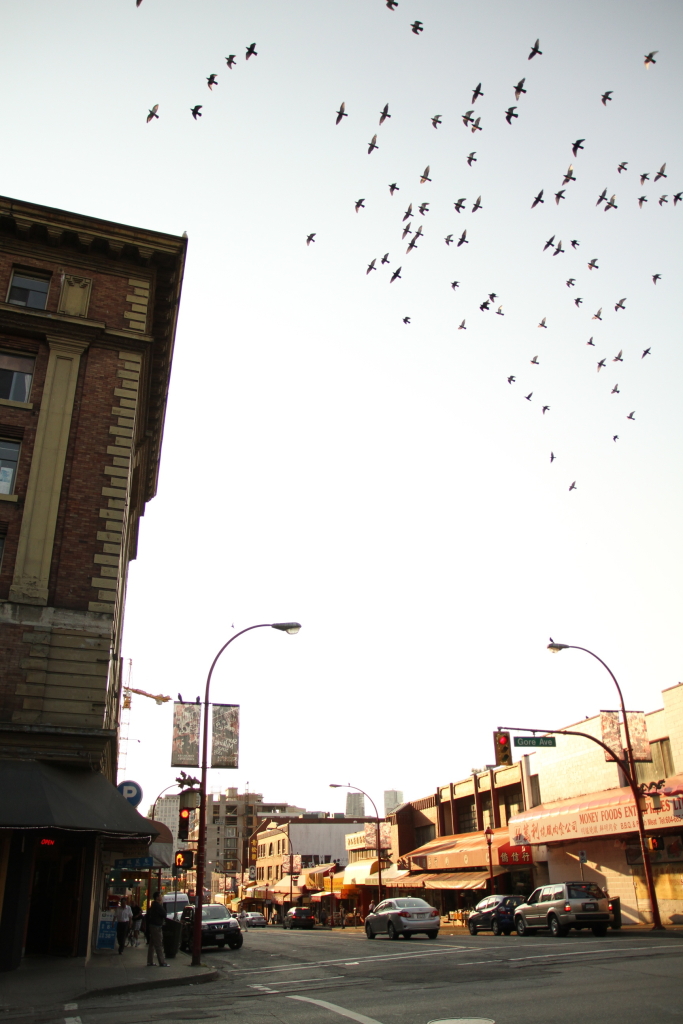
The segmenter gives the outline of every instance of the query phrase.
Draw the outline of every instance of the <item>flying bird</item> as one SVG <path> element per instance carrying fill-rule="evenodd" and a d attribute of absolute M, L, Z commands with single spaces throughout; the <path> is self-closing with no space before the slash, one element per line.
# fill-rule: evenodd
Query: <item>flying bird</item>
<path fill-rule="evenodd" d="M 534 365 L 539 365 L 538 356 L 536 355 L 529 361 Z"/>
<path fill-rule="evenodd" d="M 583 150 L 585 148 L 582 144 L 586 139 L 577 139 L 572 145 L 572 153 L 576 158 L 579 150 Z"/>
<path fill-rule="evenodd" d="M 432 124 L 434 128 L 438 128 L 438 126 L 442 123 L 441 116 L 442 115 L 434 115 L 431 119 Z"/>
<path fill-rule="evenodd" d="M 613 441 L 616 442 L 619 438 L 618 434 L 613 436 Z"/>
<path fill-rule="evenodd" d="M 578 240 L 572 238 L 571 243 L 572 248 L 576 249 L 578 248 L 580 244 Z"/>
<path fill-rule="evenodd" d="M 191 109 L 191 113 L 195 121 L 197 118 L 202 116 L 201 111 L 202 109 L 202 105 L 196 105 Z"/>
<path fill-rule="evenodd" d="M 412 32 L 417 35 L 424 30 L 423 22 L 416 20 L 411 26 Z"/>
<path fill-rule="evenodd" d="M 618 354 L 614 357 L 612 361 L 617 362 L 623 362 L 623 350 L 620 350 Z"/>
<path fill-rule="evenodd" d="M 643 352 L 641 356 L 641 359 L 645 357 L 647 355 L 651 354 L 651 348 L 646 348 Z"/>
<path fill-rule="evenodd" d="M 454 235 L 450 234 L 444 237 L 446 238 L 444 239 L 446 244 L 449 245 L 453 242 L 453 236 Z"/>
<path fill-rule="evenodd" d="M 582 297 L 578 297 L 574 299 L 575 304 L 578 308 L 583 301 Z"/>
<path fill-rule="evenodd" d="M 648 53 L 644 58 L 644 65 L 647 70 L 651 65 L 656 64 L 656 60 L 654 59 L 655 55 L 660 51 L 655 50 Z"/>
<path fill-rule="evenodd" d="M 642 196 L 638 198 L 639 209 L 640 208 L 642 209 L 643 204 L 648 201 L 646 196 Z"/>
<path fill-rule="evenodd" d="M 407 235 L 411 233 L 411 221 L 409 221 L 407 225 L 404 228 L 402 234 L 402 239 L 404 239 Z"/>
<path fill-rule="evenodd" d="M 587 265 L 589 270 L 596 269 L 600 269 L 597 262 L 597 258 L 593 258 Z"/>
<path fill-rule="evenodd" d="M 472 208 L 472 213 L 476 212 L 480 209 L 482 208 L 481 200 L 481 196 L 482 195 L 478 196 Z"/>
<path fill-rule="evenodd" d="M 576 178 L 573 173 L 573 166 L 574 165 L 570 164 L 567 171 L 564 176 L 562 184 L 565 185 L 572 181 L 576 181 Z"/>
<path fill-rule="evenodd" d="M 593 336 L 591 336 L 586 344 L 590 346 L 594 346 Z"/>
<path fill-rule="evenodd" d="M 410 203 L 408 208 L 406 212 L 403 217 L 403 221 L 404 221 L 408 219 L 412 216 L 412 203 Z"/>
<path fill-rule="evenodd" d="M 382 257 L 381 262 L 382 265 L 391 263 L 390 262 L 389 257 L 389 253 L 387 253 Z"/>
<path fill-rule="evenodd" d="M 217 84 L 217 76 L 214 72 L 208 76 L 206 80 L 207 80 L 208 87 L 211 91 L 214 84 Z"/>
<path fill-rule="evenodd" d="M 410 324 L 411 320 L 412 319 L 408 316 L 407 316 L 403 318 L 403 323 L 406 324 Z"/>
<path fill-rule="evenodd" d="M 550 457 L 550 463 L 552 464 L 556 457 L 552 451 L 551 450 Z"/>
<path fill-rule="evenodd" d="M 571 287 L 575 285 L 575 278 L 571 278 L 566 281 L 566 285 L 567 287 Z"/>
<path fill-rule="evenodd" d="M 340 124 L 343 118 L 349 116 L 345 111 L 345 101 L 341 103 L 339 110 L 336 113 L 337 115 L 335 124 Z"/>
<path fill-rule="evenodd" d="M 406 254 L 409 254 L 413 248 L 417 248 L 417 241 L 420 235 L 416 234 L 410 241 L 408 246 L 406 250 Z"/>
<path fill-rule="evenodd" d="M 380 113 L 380 118 L 379 122 L 380 126 L 384 123 L 384 121 L 392 116 L 389 112 L 389 104 L 387 103 L 384 107 Z"/>
<path fill-rule="evenodd" d="M 626 298 L 625 296 L 624 298 L 620 299 L 615 306 L 615 312 L 619 310 L 620 309 L 625 309 L 624 302 L 625 304 Z"/>
<path fill-rule="evenodd" d="M 159 108 L 159 104 L 155 104 L 149 111 L 146 120 L 147 124 L 154 118 L 158 118 L 159 116 L 157 112 Z"/>
<path fill-rule="evenodd" d="M 597 372 L 599 373 L 601 369 L 605 367 L 606 363 L 606 361 L 604 358 L 598 362 L 597 367 Z"/>
<path fill-rule="evenodd" d="M 617 385 L 616 383 L 611 391 L 611 394 L 620 393 L 620 390 L 617 383 Z"/>
<path fill-rule="evenodd" d="M 628 414 L 626 418 L 630 420 L 635 420 L 635 410 L 632 411 L 632 412 Z"/>
<path fill-rule="evenodd" d="M 544 203 L 543 197 L 544 191 L 542 188 L 539 193 L 534 198 L 531 208 L 535 208 L 539 203 L 542 204 Z"/>
<path fill-rule="evenodd" d="M 528 57 L 528 60 L 530 60 L 537 55 L 542 55 L 542 52 L 539 47 L 540 41 L 541 40 L 537 39 L 534 44 Z"/>
<path fill-rule="evenodd" d="M 569 488 L 570 493 L 573 489 L 577 489 L 576 482 L 577 481 L 573 481 Z"/>
<path fill-rule="evenodd" d="M 398 5 L 398 0 L 386 0 L 386 6 L 392 11 L 396 9 Z"/>
<path fill-rule="evenodd" d="M 463 245 L 464 244 L 469 244 L 469 243 L 466 237 L 467 233 L 466 229 L 465 229 L 462 234 L 457 244 L 457 248 Z"/>
<path fill-rule="evenodd" d="M 466 201 L 465 197 L 463 197 L 453 204 L 456 212 L 460 213 L 464 207 Z"/>
<path fill-rule="evenodd" d="M 521 94 L 526 94 L 527 90 L 524 88 L 525 78 L 522 78 L 517 84 L 514 88 L 515 98 L 517 100 L 519 100 Z"/>
<path fill-rule="evenodd" d="M 666 203 L 668 203 L 668 197 L 665 193 L 664 195 L 662 195 L 658 201 L 658 203 L 660 207 L 664 205 Z"/>
<path fill-rule="evenodd" d="M 393 183 L 389 184 L 390 195 L 393 196 L 394 192 L 400 190 L 398 185 L 396 183 Z"/>
<path fill-rule="evenodd" d="M 546 412 L 550 410 L 550 406 L 546 405 L 545 404 L 542 408 L 542 413 L 544 416 Z"/>
<path fill-rule="evenodd" d="M 606 106 L 608 101 L 612 101 L 612 94 L 613 90 L 608 90 L 602 94 L 601 99 L 603 105 Z"/>
<path fill-rule="evenodd" d="M 547 317 L 543 317 L 539 324 L 536 326 L 538 327 L 547 329 L 546 318 Z"/>
<path fill-rule="evenodd" d="M 306 241 L 307 246 L 310 246 L 311 243 L 315 243 L 315 239 L 316 233 L 312 233 L 307 236 Z"/>
<path fill-rule="evenodd" d="M 618 165 L 617 170 L 619 174 L 623 171 L 627 170 L 627 161 L 623 161 Z"/>
<path fill-rule="evenodd" d="M 560 190 L 554 194 L 556 203 L 556 205 L 559 205 L 560 201 L 565 198 L 564 191 L 566 190 L 562 189 Z"/>
<path fill-rule="evenodd" d="M 665 173 L 666 163 L 663 163 L 660 169 L 656 174 L 654 180 L 655 183 L 662 178 L 666 178 L 669 176 Z"/>
<path fill-rule="evenodd" d="M 450 283 L 453 290 L 457 289 L 457 287 L 459 287 L 460 282 L 456 280 Z"/>
<path fill-rule="evenodd" d="M 401 267 L 399 267 L 392 275 L 390 281 L 390 283 L 392 283 L 397 279 L 401 278 Z"/>
<path fill-rule="evenodd" d="M 508 384 L 512 384 L 516 381 L 516 377 L 514 375 L 510 375 L 507 379 Z"/>
<path fill-rule="evenodd" d="M 592 319 L 597 320 L 602 320 L 602 308 L 601 306 L 595 315 L 593 315 Z"/>
<path fill-rule="evenodd" d="M 479 97 L 484 95 L 481 89 L 482 84 L 480 81 L 473 91 L 472 100 L 473 104 Z"/>
<path fill-rule="evenodd" d="M 461 115 L 463 121 L 463 125 L 467 128 L 474 120 L 472 116 L 471 116 L 474 112 L 474 110 L 470 110 Z"/>
<path fill-rule="evenodd" d="M 374 149 L 378 149 L 379 148 L 376 143 L 377 135 L 375 134 L 372 139 L 368 145 L 368 155 L 370 155 Z"/>
<path fill-rule="evenodd" d="M 432 179 L 429 177 L 430 167 L 428 164 L 420 177 L 420 183 L 431 182 Z"/>
<path fill-rule="evenodd" d="M 367 267 L 366 272 L 366 276 L 372 271 L 377 269 L 375 263 L 376 265 L 376 258 L 374 258 L 371 262 Z"/>
<path fill-rule="evenodd" d="M 500 315 L 502 316 L 506 315 L 502 312 L 502 305 L 500 305 L 496 311 L 496 315 Z"/>
<path fill-rule="evenodd" d="M 256 44 L 252 43 L 247 47 L 245 60 L 249 60 L 251 56 L 259 55 L 255 49 Z"/>
<path fill-rule="evenodd" d="M 527 396 L 524 396 L 527 401 L 531 401 L 531 400 L 533 393 L 534 392 L 530 392 Z"/>
<path fill-rule="evenodd" d="M 478 130 L 483 130 L 480 125 L 481 117 L 477 117 L 475 121 L 473 123 L 471 129 L 472 133 L 474 133 Z"/>
<path fill-rule="evenodd" d="M 562 247 L 562 241 L 560 240 L 557 244 L 553 253 L 553 256 L 564 253 L 565 251 Z"/>
<path fill-rule="evenodd" d="M 507 123 L 511 125 L 513 118 L 518 118 L 519 116 L 516 112 L 515 114 L 516 106 L 511 106 L 505 111 L 505 115 Z"/>
<path fill-rule="evenodd" d="M 460 325 L 459 324 L 458 330 L 466 329 L 466 321 L 464 318 L 463 320 Z"/>
<path fill-rule="evenodd" d="M 488 300 L 484 300 L 480 305 L 480 311 L 489 311 L 490 307 L 490 304 Z"/>
<path fill-rule="evenodd" d="M 232 69 L 236 62 L 236 55 L 232 54 L 225 58 L 228 69 Z"/>
<path fill-rule="evenodd" d="M 466 159 L 468 164 L 468 166 L 472 166 L 473 163 L 478 161 L 475 155 L 476 151 L 472 151 L 467 157 Z"/>
<path fill-rule="evenodd" d="M 362 199 L 357 200 L 355 204 L 355 212 L 359 212 L 360 209 L 364 209 L 365 208 L 364 203 L 364 198 L 360 198 Z"/>
<path fill-rule="evenodd" d="M 610 209 L 616 209 L 618 208 L 615 202 L 616 195 L 612 195 L 609 200 L 608 199 L 605 203 L 604 209 L 606 213 Z"/>
<path fill-rule="evenodd" d="M 555 235 L 552 235 L 546 242 L 543 248 L 543 252 L 544 251 L 554 244 Z"/>
<path fill-rule="evenodd" d="M 642 186 L 645 182 L 645 181 L 649 180 L 649 173 L 647 172 L 643 172 L 640 176 L 640 185 Z"/>
<path fill-rule="evenodd" d="M 418 212 L 423 216 L 429 211 L 429 202 L 423 202 L 418 208 Z"/>
<path fill-rule="evenodd" d="M 658 273 L 655 273 L 652 277 L 653 282 L 656 286 L 657 281 L 660 280 L 662 275 Z"/>
<path fill-rule="evenodd" d="M 607 188 L 604 188 L 602 192 L 599 196 L 596 203 L 596 206 L 599 206 L 602 202 L 606 200 L 607 196 Z"/>
<path fill-rule="evenodd" d="M 676 193 L 673 197 L 673 202 L 674 206 L 676 206 L 678 202 L 682 200 L 683 198 L 683 192 L 678 192 L 680 193 Z"/>
<path fill-rule="evenodd" d="M 491 302 L 492 302 L 498 297 L 496 293 L 489 293 L 488 297 Z"/>

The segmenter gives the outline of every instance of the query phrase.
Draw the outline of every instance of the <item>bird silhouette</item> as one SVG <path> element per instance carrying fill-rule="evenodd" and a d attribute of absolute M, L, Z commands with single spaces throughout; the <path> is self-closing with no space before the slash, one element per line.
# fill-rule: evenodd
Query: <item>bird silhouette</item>
<path fill-rule="evenodd" d="M 512 384 L 512 383 L 516 382 L 516 378 L 514 375 L 510 375 L 507 379 L 508 384 Z"/>
<path fill-rule="evenodd" d="M 496 311 L 496 315 L 504 316 L 505 315 L 502 311 L 502 305 L 500 305 Z"/>
<path fill-rule="evenodd" d="M 463 124 L 466 128 L 474 122 L 474 118 L 471 116 L 474 112 L 474 110 L 469 110 L 464 113 L 461 117 L 462 117 Z"/>
<path fill-rule="evenodd" d="M 580 306 L 583 301 L 584 300 L 580 297 L 575 297 L 574 302 L 578 309 Z"/>
<path fill-rule="evenodd" d="M 564 253 L 565 251 L 562 247 L 562 241 L 560 240 L 554 250 L 553 255 L 554 256 Z"/>
<path fill-rule="evenodd" d="M 591 336 L 586 344 L 589 346 L 594 346 L 593 336 Z"/>
<path fill-rule="evenodd" d="M 571 146 L 574 157 L 577 157 L 579 150 L 583 150 L 585 148 L 582 144 L 586 139 L 577 139 Z"/>
<path fill-rule="evenodd" d="M 510 106 L 505 112 L 505 116 L 507 123 L 511 125 L 513 118 L 518 118 L 519 116 L 516 112 L 515 114 L 516 106 Z"/>
<path fill-rule="evenodd" d="M 482 208 L 481 200 L 481 196 L 482 195 L 478 196 L 472 208 L 472 213 L 476 212 L 480 209 Z"/>
<path fill-rule="evenodd" d="M 526 94 L 527 90 L 524 88 L 525 78 L 522 78 L 514 87 L 515 99 L 519 101 L 521 94 Z"/>
<path fill-rule="evenodd" d="M 364 203 L 364 198 L 360 198 L 362 199 L 357 200 L 355 204 L 355 212 L 359 212 L 360 209 L 364 209 L 365 208 Z"/>
<path fill-rule="evenodd" d="M 533 393 L 534 392 L 530 392 L 528 395 L 524 396 L 527 401 L 531 401 L 531 400 Z"/>
<path fill-rule="evenodd" d="M 419 35 L 424 29 L 423 22 L 416 20 L 411 26 L 412 31 L 414 35 Z"/>
<path fill-rule="evenodd" d="M 458 330 L 463 330 L 467 329 L 466 326 L 466 321 L 464 318 L 458 328 Z"/>
<path fill-rule="evenodd" d="M 602 94 L 601 99 L 603 105 L 606 106 L 608 101 L 612 101 L 612 94 L 613 90 L 608 90 Z"/>
<path fill-rule="evenodd" d="M 307 246 L 310 246 L 310 244 L 315 242 L 315 239 L 316 233 L 312 233 L 307 236 L 306 241 Z"/>
<path fill-rule="evenodd" d="M 658 273 L 655 274 L 651 276 L 654 284 L 656 285 L 658 280 L 660 280 L 662 275 Z"/>
<path fill-rule="evenodd" d="M 619 174 L 623 171 L 627 170 L 627 161 L 623 161 L 618 165 L 617 170 Z"/>
<path fill-rule="evenodd" d="M 556 203 L 556 205 L 559 205 L 560 201 L 565 198 L 565 189 L 561 189 L 554 194 Z"/>
<path fill-rule="evenodd" d="M 179 692 L 178 694 L 178 700 L 180 703 L 184 703 L 182 696 Z M 139 7 L 139 4 L 138 5 Z"/>
<path fill-rule="evenodd" d="M 618 208 L 615 202 L 616 195 L 612 195 L 609 200 L 605 201 L 604 211 L 606 212 L 610 209 L 616 209 Z"/>
<path fill-rule="evenodd" d="M 599 269 L 598 263 L 597 262 L 597 258 L 593 258 L 587 265 L 589 270 L 595 269 Z"/>
<path fill-rule="evenodd" d="M 557 458 L 551 450 L 550 457 L 550 462 L 552 465 L 552 462 Z"/>
<path fill-rule="evenodd" d="M 626 296 L 617 302 L 614 308 L 615 308 L 615 312 L 619 310 L 620 309 L 625 309 L 625 308 L 624 304 L 626 300 Z"/>
<path fill-rule="evenodd" d="M 404 239 L 408 234 L 412 233 L 411 230 L 411 221 L 409 221 L 407 225 L 404 228 L 402 234 L 402 239 Z"/>
<path fill-rule="evenodd" d="M 571 278 L 566 281 L 566 285 L 567 287 L 571 287 L 575 285 L 575 278 Z"/>
<path fill-rule="evenodd" d="M 490 307 L 490 304 L 488 300 L 484 300 L 480 305 L 479 307 L 480 311 L 489 311 Z"/>
<path fill-rule="evenodd" d="M 645 55 L 644 60 L 644 65 L 647 70 L 651 65 L 656 64 L 655 55 L 660 51 L 654 50 Z"/>
<path fill-rule="evenodd" d="M 197 118 L 202 116 L 201 112 L 202 108 L 202 105 L 195 105 L 195 107 L 191 108 L 191 114 L 196 121 Z"/>
<path fill-rule="evenodd" d="M 628 414 L 626 418 L 630 420 L 635 420 L 635 410 L 632 411 L 632 412 Z"/>
<path fill-rule="evenodd" d="M 431 119 L 432 124 L 435 129 L 442 123 L 441 116 L 442 115 L 434 115 Z"/>
<path fill-rule="evenodd" d="M 544 191 L 542 188 L 539 193 L 534 198 L 531 208 L 535 208 L 539 203 L 542 204 L 544 203 L 543 197 Z"/>
<path fill-rule="evenodd" d="M 429 202 L 423 202 L 418 208 L 418 213 L 424 217 L 428 211 L 429 213 Z"/>
<path fill-rule="evenodd" d="M 642 208 L 644 203 L 648 201 L 647 197 L 645 196 L 640 196 L 642 197 L 638 197 L 638 200 L 639 208 L 643 209 Z"/>
<path fill-rule="evenodd" d="M 390 283 L 392 283 L 396 280 L 401 278 L 401 267 L 399 267 L 393 273 L 390 280 Z"/>
<path fill-rule="evenodd" d="M 400 190 L 398 185 L 396 183 L 392 183 L 387 187 L 389 187 L 390 195 L 393 196 L 394 192 Z"/>
<path fill-rule="evenodd" d="M 147 124 L 148 123 L 155 118 L 160 118 L 157 112 L 159 108 L 159 104 L 155 104 L 149 111 L 146 120 Z"/>
<path fill-rule="evenodd" d="M 375 134 L 372 139 L 368 145 L 368 156 L 372 153 L 374 149 L 378 149 L 379 148 L 376 143 L 377 135 Z"/>
<path fill-rule="evenodd" d="M 642 186 L 645 182 L 649 180 L 649 173 L 647 172 L 643 172 L 640 176 L 640 185 Z"/>
<path fill-rule="evenodd" d="M 641 359 L 645 357 L 647 355 L 651 354 L 651 348 L 646 348 L 643 352 L 641 356 Z"/>
<path fill-rule="evenodd" d="M 537 55 L 542 55 L 542 52 L 539 47 L 540 41 L 538 38 L 533 45 L 530 53 L 527 60 L 530 60 Z"/>
<path fill-rule="evenodd" d="M 455 211 L 459 214 L 464 208 L 466 200 L 467 198 L 463 197 L 459 199 L 454 204 Z"/>
<path fill-rule="evenodd" d="M 617 355 L 613 358 L 612 362 L 623 362 L 623 350 L 620 350 Z"/>
<path fill-rule="evenodd" d="M 572 248 L 576 249 L 579 247 L 580 243 L 577 239 L 573 239 L 569 241 L 572 247 Z"/>
<path fill-rule="evenodd" d="M 597 320 L 602 320 L 602 307 L 600 307 L 596 314 L 593 315 L 592 319 Z"/>
<path fill-rule="evenodd" d="M 408 316 L 407 316 L 403 318 L 403 323 L 407 325 L 408 324 L 410 324 L 411 320 L 412 319 Z"/>
<path fill-rule="evenodd" d="M 457 248 L 463 245 L 464 244 L 469 244 L 469 243 L 466 237 L 467 233 L 467 230 L 465 229 L 462 234 L 457 244 Z"/>
<path fill-rule="evenodd" d="M 573 490 L 577 489 L 576 481 L 573 481 L 569 488 L 570 493 Z"/>
<path fill-rule="evenodd" d="M 389 257 L 389 253 L 385 253 L 381 260 L 381 264 L 389 264 L 390 262 Z"/>
<path fill-rule="evenodd" d="M 449 245 L 453 242 L 453 236 L 454 235 L 450 234 L 444 237 L 446 238 L 444 239 L 446 244 Z"/>
<path fill-rule="evenodd" d="M 616 383 L 611 391 L 611 394 L 619 394 L 620 390 L 617 383 L 617 385 Z"/>
<path fill-rule="evenodd" d="M 459 287 L 460 282 L 456 280 L 452 282 L 451 283 L 451 287 L 454 291 L 455 290 Z"/>
<path fill-rule="evenodd" d="M 256 44 L 252 43 L 247 47 L 245 60 L 249 60 L 251 56 L 257 56 L 258 54 L 255 48 Z"/>
<path fill-rule="evenodd" d="M 616 442 L 619 438 L 618 434 L 613 436 L 613 441 Z"/>
<path fill-rule="evenodd" d="M 480 81 L 473 91 L 472 98 L 471 102 L 475 102 L 479 97 L 484 95 L 481 89 L 482 84 Z"/>
<path fill-rule="evenodd" d="M 345 111 L 345 101 L 341 103 L 339 110 L 336 113 L 337 115 L 335 124 L 339 125 L 345 116 L 346 118 L 348 115 Z"/>
<path fill-rule="evenodd" d="M 562 184 L 565 185 L 572 181 L 576 181 L 576 178 L 573 173 L 573 166 L 574 165 L 570 164 L 567 171 L 564 176 Z"/>
<path fill-rule="evenodd" d="M 476 151 L 472 151 L 467 157 L 466 159 L 468 164 L 468 166 L 472 166 L 473 163 L 478 161 L 475 155 Z"/>
<path fill-rule="evenodd" d="M 403 217 L 403 221 L 404 221 L 408 219 L 412 216 L 412 203 L 410 203 L 408 208 L 406 212 Z"/>
<path fill-rule="evenodd" d="M 597 372 L 599 373 L 601 369 L 605 367 L 606 363 L 606 361 L 604 358 L 598 362 L 597 367 Z"/>
<path fill-rule="evenodd" d="M 679 201 L 683 200 L 683 192 L 677 192 L 673 197 L 673 203 L 675 207 L 677 205 Z"/>
<path fill-rule="evenodd" d="M 379 122 L 380 126 L 383 124 L 386 119 L 390 119 L 392 115 L 389 112 L 389 104 L 387 103 L 384 107 L 380 113 L 380 118 Z"/>
<path fill-rule="evenodd" d="M 386 6 L 392 11 L 396 9 L 398 5 L 398 0 L 386 0 Z"/>
<path fill-rule="evenodd" d="M 538 356 L 536 355 L 529 361 L 534 365 L 539 365 Z"/>
<path fill-rule="evenodd" d="M 475 121 L 472 123 L 471 132 L 474 133 L 479 130 L 483 130 L 480 124 L 481 117 L 477 117 Z"/>
<path fill-rule="evenodd" d="M 596 206 L 599 206 L 602 202 L 606 200 L 607 194 L 607 190 L 605 187 L 602 192 L 599 196 L 596 203 Z"/>
<path fill-rule="evenodd" d="M 211 91 L 214 84 L 217 84 L 217 76 L 214 72 L 208 76 L 206 80 L 207 80 L 208 87 Z"/>
<path fill-rule="evenodd" d="M 550 410 L 550 406 L 546 405 L 545 404 L 542 408 L 542 413 L 544 416 L 546 412 Z"/>
<path fill-rule="evenodd" d="M 368 264 L 366 271 L 366 276 L 372 271 L 377 269 L 376 265 L 376 258 L 373 258 L 373 259 L 370 264 Z"/>
<path fill-rule="evenodd" d="M 225 58 L 226 62 L 228 68 L 232 70 L 235 65 L 236 61 L 236 55 L 232 54 Z"/>
<path fill-rule="evenodd" d="M 555 234 L 548 239 L 544 245 L 543 250 L 544 251 L 554 244 Z"/>
<path fill-rule="evenodd" d="M 662 195 L 658 201 L 658 203 L 660 207 L 667 203 L 668 203 L 668 198 L 666 194 Z"/>
<path fill-rule="evenodd" d="M 420 183 L 422 184 L 427 182 L 431 182 L 432 179 L 429 176 L 430 171 L 430 167 L 428 164 L 420 177 Z"/>

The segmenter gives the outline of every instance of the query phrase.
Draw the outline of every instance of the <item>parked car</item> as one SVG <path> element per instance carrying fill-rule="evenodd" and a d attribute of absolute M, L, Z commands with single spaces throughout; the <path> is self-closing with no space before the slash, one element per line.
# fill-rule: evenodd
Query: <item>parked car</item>
<path fill-rule="evenodd" d="M 535 890 L 527 900 L 515 909 L 515 924 L 518 936 L 533 934 L 538 928 L 549 929 L 554 937 L 564 937 L 570 929 L 590 928 L 595 936 L 604 936 L 611 921 L 609 897 L 597 884 L 583 881 L 571 881 L 546 885 Z"/>
<path fill-rule="evenodd" d="M 287 913 L 283 921 L 283 927 L 291 929 L 296 928 L 313 928 L 315 924 L 315 917 L 312 909 L 308 907 L 293 907 Z"/>
<path fill-rule="evenodd" d="M 507 895 L 493 895 L 486 898 L 478 903 L 473 912 L 469 915 L 468 924 L 470 934 L 475 935 L 482 930 L 491 930 L 494 935 L 510 935 L 515 926 L 514 912 L 516 907 L 525 902 L 525 898 L 521 896 Z"/>
<path fill-rule="evenodd" d="M 259 912 L 246 912 L 245 923 L 248 928 L 263 927 L 265 928 L 267 923 L 263 914 Z"/>
<path fill-rule="evenodd" d="M 383 901 L 366 917 L 365 928 L 367 939 L 373 939 L 379 934 L 386 934 L 389 939 L 396 940 L 400 935 L 409 940 L 414 934 L 424 933 L 431 939 L 437 939 L 440 923 L 440 913 L 425 901 L 419 898 L 405 898 L 401 897 Z"/>
<path fill-rule="evenodd" d="M 239 949 L 243 943 L 243 936 L 238 921 L 232 918 L 230 914 L 222 904 L 210 904 L 202 906 L 202 946 L 216 946 L 223 949 L 227 943 L 231 949 Z M 193 939 L 193 930 L 195 910 L 195 906 L 187 906 L 181 916 L 181 935 L 180 948 L 184 950 L 191 950 Z"/>

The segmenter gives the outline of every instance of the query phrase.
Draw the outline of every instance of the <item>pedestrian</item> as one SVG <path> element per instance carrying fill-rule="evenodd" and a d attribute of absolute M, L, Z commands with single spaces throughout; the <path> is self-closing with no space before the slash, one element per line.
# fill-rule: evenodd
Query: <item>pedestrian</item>
<path fill-rule="evenodd" d="M 238 917 L 241 929 L 246 931 L 248 928 L 248 920 L 247 916 L 246 911 L 242 908 L 239 913 L 239 917 Z"/>
<path fill-rule="evenodd" d="M 167 915 L 166 909 L 159 891 L 153 894 L 153 899 L 148 908 L 146 917 L 147 931 L 149 939 L 147 961 L 147 966 L 154 966 L 154 952 L 156 951 L 159 967 L 168 967 L 163 950 L 162 931 Z"/>
<path fill-rule="evenodd" d="M 124 950 L 133 915 L 130 907 L 127 903 L 127 899 L 124 895 L 120 900 L 119 905 L 114 911 L 114 919 L 116 923 L 116 928 L 118 948 L 119 955 L 122 955 Z"/>
<path fill-rule="evenodd" d="M 131 908 L 132 914 L 132 926 L 133 944 L 137 947 L 138 945 L 143 915 L 141 907 L 136 903 L 134 902 Z"/>
<path fill-rule="evenodd" d="M 373 913 L 375 909 L 375 905 L 374 900 L 371 900 L 369 905 L 368 912 L 369 913 Z"/>

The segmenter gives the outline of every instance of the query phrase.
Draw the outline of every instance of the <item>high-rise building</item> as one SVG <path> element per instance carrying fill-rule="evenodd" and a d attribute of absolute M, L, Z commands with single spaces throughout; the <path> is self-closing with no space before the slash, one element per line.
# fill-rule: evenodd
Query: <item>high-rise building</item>
<path fill-rule="evenodd" d="M 363 794 L 354 792 L 349 792 L 346 796 L 346 817 L 356 818 L 365 816 L 365 798 Z"/>
<path fill-rule="evenodd" d="M 403 791 L 389 790 L 384 792 L 384 809 L 385 817 L 392 813 L 395 809 L 403 803 Z"/>
<path fill-rule="evenodd" d="M 115 836 L 153 836 L 154 830 L 115 789 L 121 689 L 121 639 L 129 561 L 136 557 L 139 522 L 148 501 L 155 495 L 186 247 L 186 239 L 0 196 L 0 789 L 5 795 L 0 803 L 0 970 L 17 967 L 23 954 L 87 956 L 93 933 L 94 905 L 102 905 L 107 874 L 124 843 Z"/>

